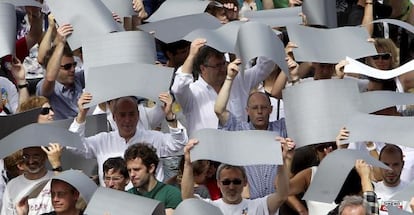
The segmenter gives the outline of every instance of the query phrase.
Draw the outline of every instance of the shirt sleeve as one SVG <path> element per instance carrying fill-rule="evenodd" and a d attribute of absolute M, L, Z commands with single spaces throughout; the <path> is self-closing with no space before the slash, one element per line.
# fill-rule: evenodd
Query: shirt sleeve
<path fill-rule="evenodd" d="M 244 75 L 244 79 L 249 90 L 256 86 L 261 82 L 266 79 L 273 70 L 275 65 L 275 63 L 269 59 L 265 57 L 259 57 L 258 56 L 256 65 L 250 68 L 246 69 Z"/>
<path fill-rule="evenodd" d="M 182 107 L 183 107 L 184 111 L 188 111 L 188 110 L 193 99 L 193 95 L 190 88 L 190 84 L 194 82 L 194 80 L 192 74 L 183 73 L 182 71 L 182 67 L 181 67 L 177 69 L 173 84 L 171 88 L 171 90 L 175 97 Z"/>
<path fill-rule="evenodd" d="M 372 215 L 378 215 L 379 213 L 379 207 L 377 197 L 375 192 L 371 191 L 367 191 L 363 193 L 363 197 L 364 201 L 366 204 L 370 209 Z"/>

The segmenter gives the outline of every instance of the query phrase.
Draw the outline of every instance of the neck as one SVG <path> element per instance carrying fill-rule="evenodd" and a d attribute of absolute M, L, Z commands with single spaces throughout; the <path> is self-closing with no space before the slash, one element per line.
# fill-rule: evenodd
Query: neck
<path fill-rule="evenodd" d="M 142 192 L 148 192 L 152 191 L 155 187 L 157 183 L 157 179 L 156 181 L 155 176 L 152 175 L 149 180 L 147 184 L 143 185 L 143 186 L 138 188 L 139 191 Z"/>
<path fill-rule="evenodd" d="M 389 184 L 384 181 L 384 185 L 386 185 L 388 187 L 397 187 L 401 182 L 401 180 L 397 180 L 399 181 L 393 184 Z"/>
<path fill-rule="evenodd" d="M 269 125 L 267 122 L 266 124 L 261 126 L 255 125 L 253 125 L 256 130 L 268 130 L 268 125 Z"/>
<path fill-rule="evenodd" d="M 56 215 L 78 215 L 80 214 L 80 210 L 76 209 L 77 208 L 73 208 L 69 210 L 64 212 L 56 212 Z"/>
<path fill-rule="evenodd" d="M 225 202 L 227 204 L 238 204 L 242 202 L 243 198 L 241 196 L 240 198 L 234 201 L 229 201 L 228 199 L 224 198 L 222 198 L 223 202 Z"/>
<path fill-rule="evenodd" d="M 24 177 L 29 180 L 34 180 L 39 179 L 46 175 L 47 173 L 47 172 L 46 168 L 42 168 L 38 173 L 31 173 L 26 171 L 24 174 Z"/>

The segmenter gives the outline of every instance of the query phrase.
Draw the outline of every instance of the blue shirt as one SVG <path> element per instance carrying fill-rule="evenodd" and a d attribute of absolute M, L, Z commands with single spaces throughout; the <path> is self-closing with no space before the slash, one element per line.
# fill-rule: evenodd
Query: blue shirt
<path fill-rule="evenodd" d="M 254 165 L 250 166 L 245 166 L 246 173 L 249 185 L 250 195 L 250 199 L 254 199 L 263 197 L 275 192 L 274 184 L 274 180 L 276 176 L 277 172 L 277 165 Z M 229 118 L 224 126 L 219 126 L 220 129 L 231 131 L 252 130 L 256 129 L 251 122 L 246 122 L 240 121 L 231 113 L 229 113 Z M 269 122 L 268 130 L 279 133 L 279 136 L 283 137 L 287 137 L 286 127 L 284 118 L 276 121 Z"/>
<path fill-rule="evenodd" d="M 77 102 L 82 93 L 82 91 L 85 85 L 84 72 L 80 71 L 75 73 L 75 76 L 73 88 L 66 88 L 64 85 L 57 81 L 55 81 L 54 91 L 51 95 L 47 96 L 50 104 L 55 114 L 53 119 L 57 120 L 71 118 L 75 118 L 78 112 Z M 36 95 L 42 95 L 41 89 L 44 79 L 43 79 L 37 84 L 36 91 Z"/>

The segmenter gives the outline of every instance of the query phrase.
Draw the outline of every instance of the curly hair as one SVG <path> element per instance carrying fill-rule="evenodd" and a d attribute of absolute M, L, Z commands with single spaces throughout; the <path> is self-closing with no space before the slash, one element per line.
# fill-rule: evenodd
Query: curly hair
<path fill-rule="evenodd" d="M 128 147 L 124 154 L 124 158 L 126 162 L 139 158 L 141 159 L 143 164 L 149 169 L 150 168 L 153 163 L 156 169 L 159 162 L 159 159 L 156 153 L 156 149 L 152 146 L 148 144 L 142 143 L 137 143 Z"/>

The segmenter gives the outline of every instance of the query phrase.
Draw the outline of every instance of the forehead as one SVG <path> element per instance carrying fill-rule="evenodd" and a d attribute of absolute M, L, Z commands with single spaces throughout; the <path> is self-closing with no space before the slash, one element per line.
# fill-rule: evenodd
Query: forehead
<path fill-rule="evenodd" d="M 241 178 L 239 179 L 243 178 L 243 174 L 242 174 L 241 170 L 240 170 L 236 168 L 226 168 L 222 169 L 219 176 L 220 176 L 220 179 L 229 178 Z"/>
<path fill-rule="evenodd" d="M 144 163 L 143 163 L 141 158 L 137 157 L 139 158 L 134 158 L 136 159 L 126 161 L 127 164 L 127 168 L 140 167 L 145 167 Z"/>
<path fill-rule="evenodd" d="M 381 156 L 381 161 L 386 162 L 394 163 L 397 162 L 402 162 L 402 158 L 398 152 L 396 151 L 392 151 L 394 152 L 384 152 Z"/>
<path fill-rule="evenodd" d="M 269 100 L 263 93 L 254 93 L 250 96 L 249 100 L 249 104 L 266 104 L 270 105 Z"/>
<path fill-rule="evenodd" d="M 122 175 L 119 169 L 112 168 L 110 169 L 106 172 L 103 173 L 106 175 L 112 175 L 110 176 L 118 175 Z"/>
<path fill-rule="evenodd" d="M 119 113 L 119 111 L 126 112 L 134 111 L 138 111 L 136 102 L 129 98 L 122 98 L 118 100 L 115 105 L 116 105 L 116 109 Z"/>
<path fill-rule="evenodd" d="M 53 190 L 71 190 L 72 188 L 68 183 L 58 180 L 53 180 L 51 184 L 52 191 Z"/>
<path fill-rule="evenodd" d="M 29 148 L 24 148 L 23 150 L 23 154 L 42 154 L 44 153 L 42 149 L 39 147 L 27 147 Z"/>
<path fill-rule="evenodd" d="M 74 58 L 72 57 L 63 56 L 61 60 L 61 62 L 65 63 L 63 64 L 67 63 L 71 63 L 74 62 Z"/>

